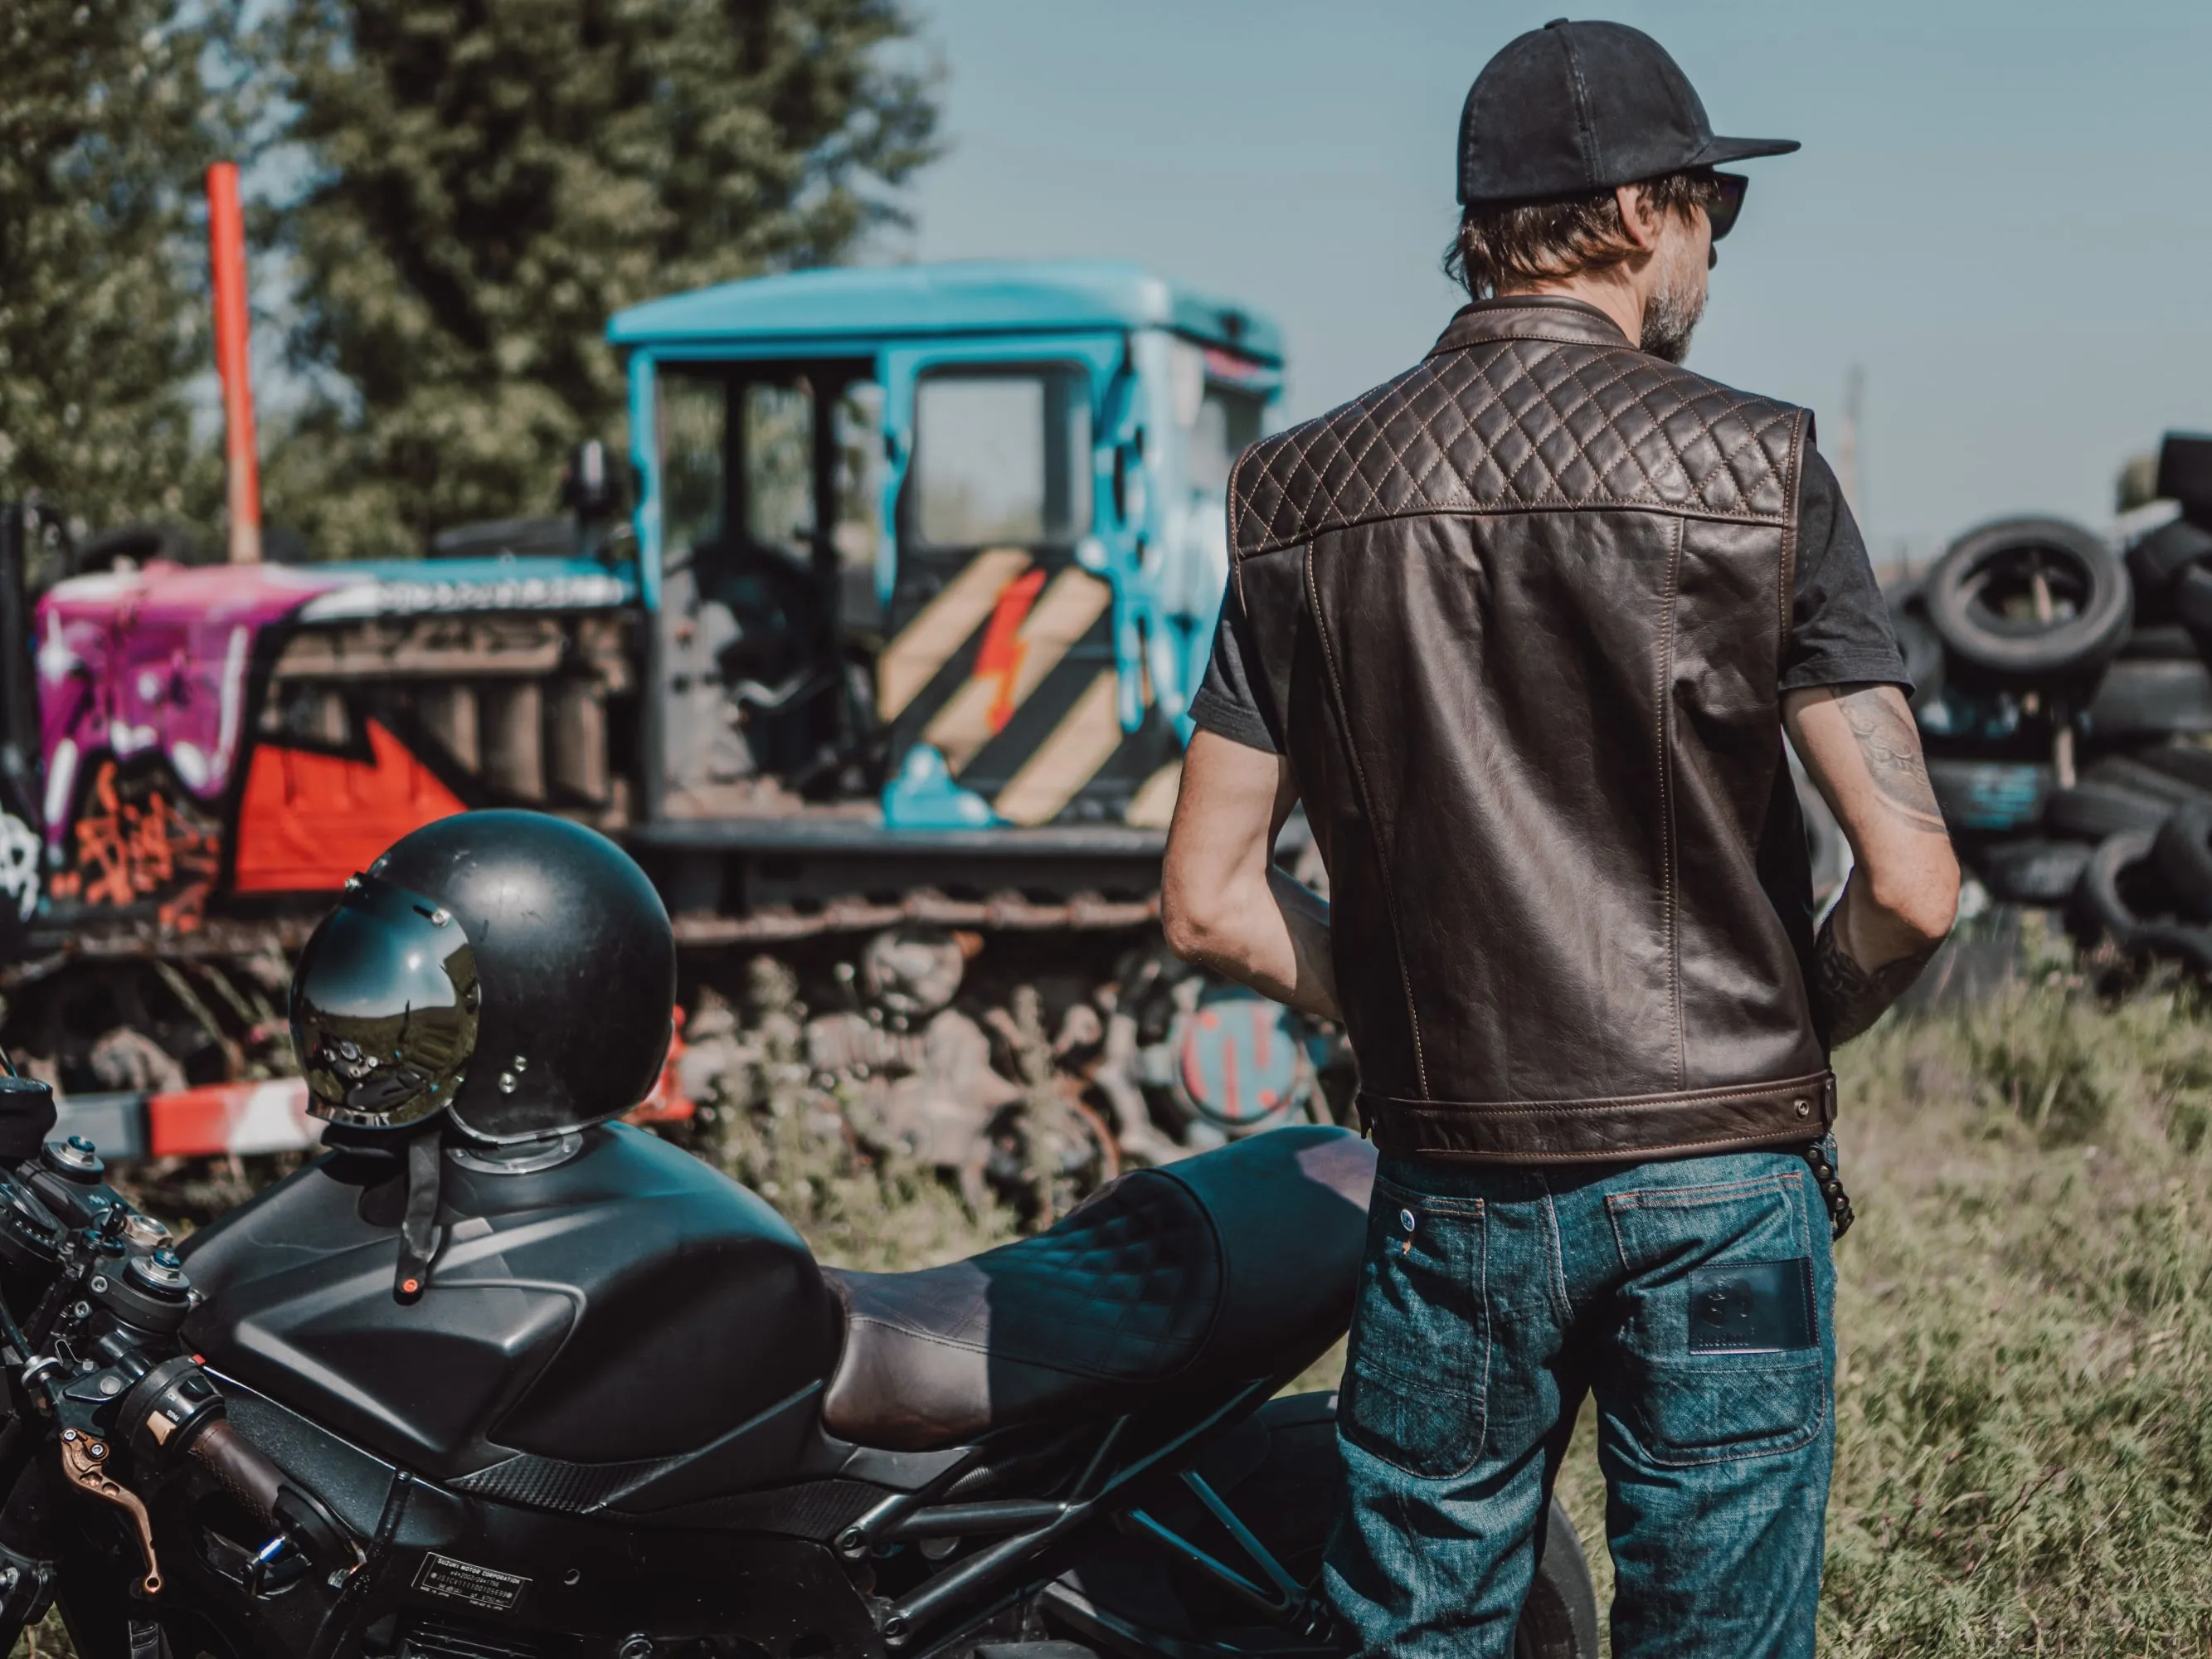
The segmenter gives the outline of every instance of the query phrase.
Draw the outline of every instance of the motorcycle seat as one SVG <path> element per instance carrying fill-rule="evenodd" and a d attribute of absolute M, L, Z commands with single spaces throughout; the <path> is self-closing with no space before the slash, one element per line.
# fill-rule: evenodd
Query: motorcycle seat
<path fill-rule="evenodd" d="M 896 1274 L 827 1268 L 824 1273 L 845 1313 L 845 1343 L 823 1400 L 823 1427 L 858 1444 L 894 1450 L 936 1450 L 1004 1429 L 1127 1411 L 1182 1389 L 1302 1370 L 1347 1328 L 1360 1261 L 1376 1157 L 1370 1145 L 1342 1128 L 1304 1127 L 1268 1132 L 1162 1168 L 1137 1170 L 1112 1182 L 1048 1231 L 944 1267 Z"/>

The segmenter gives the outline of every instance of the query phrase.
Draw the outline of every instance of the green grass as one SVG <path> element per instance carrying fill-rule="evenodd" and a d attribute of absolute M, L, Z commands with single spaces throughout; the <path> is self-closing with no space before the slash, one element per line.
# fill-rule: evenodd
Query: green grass
<path fill-rule="evenodd" d="M 1842 1054 L 1844 1170 L 1860 1219 L 1838 1251 L 1838 1443 L 1820 1648 L 1834 1656 L 2166 1655 L 2207 1652 L 2212 1638 L 2212 1421 L 2204 1410 L 2212 1370 L 2212 1029 L 2189 994 L 2156 987 L 2109 1003 L 2061 980 L 1952 1015 L 1892 1021 Z M 1603 1590 L 1602 1498 L 1586 1423 L 1562 1495 L 1590 1544 Z"/>
<path fill-rule="evenodd" d="M 1838 1444 L 1821 1650 L 1832 1656 L 2170 1655 L 2212 1651 L 2212 1023 L 2187 993 L 2156 985 L 2114 1000 L 2057 975 L 1966 1011 L 1890 1022 L 1842 1054 L 1844 1170 L 1860 1219 L 1839 1250 Z M 1013 1215 L 988 1204 L 979 1214 L 927 1170 L 861 1148 L 802 1084 L 803 1069 L 774 1042 L 727 1081 L 696 1148 L 753 1184 L 794 1219 L 825 1260 L 873 1268 L 943 1261 L 1014 1236 Z M 1603 1589 L 1602 1499 L 1586 1424 L 1561 1492 L 1590 1545 Z M 1300 1384 L 1328 1387 L 1340 1357 L 1332 1355 Z"/>
<path fill-rule="evenodd" d="M 2162 984 L 2108 998 L 2053 969 L 2048 980 L 1963 1011 L 1890 1022 L 1841 1055 L 1844 1170 L 1860 1220 L 1838 1252 L 1839 1431 L 1821 1650 L 1835 1656 L 2171 1655 L 2212 1647 L 2212 1418 L 2202 1410 L 2212 1373 L 2212 1026 L 2190 993 Z M 872 1267 L 945 1261 L 1013 1235 L 1007 1212 L 969 1212 L 943 1183 L 893 1158 L 865 1163 L 799 1091 L 769 1086 L 765 1068 L 729 1089 L 703 1148 L 791 1214 L 825 1259 Z M 1561 1489 L 1606 1589 L 1601 1493 L 1587 1421 Z M 1340 1347 L 1296 1386 L 1333 1387 Z"/>

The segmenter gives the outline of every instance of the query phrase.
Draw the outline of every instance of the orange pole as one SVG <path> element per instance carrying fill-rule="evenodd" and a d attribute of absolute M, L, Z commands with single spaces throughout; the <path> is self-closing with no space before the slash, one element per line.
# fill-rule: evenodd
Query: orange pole
<path fill-rule="evenodd" d="M 216 358 L 224 403 L 228 515 L 228 557 L 233 563 L 258 563 L 261 557 L 261 529 L 257 453 L 250 371 L 246 250 L 237 165 L 220 162 L 209 168 L 208 185 Z"/>

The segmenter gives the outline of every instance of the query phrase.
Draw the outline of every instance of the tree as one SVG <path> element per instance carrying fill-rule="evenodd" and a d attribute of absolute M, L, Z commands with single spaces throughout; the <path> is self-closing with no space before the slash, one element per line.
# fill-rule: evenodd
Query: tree
<path fill-rule="evenodd" d="M 270 516 L 300 527 L 321 557 L 414 553 L 438 525 L 546 509 L 566 447 L 584 436 L 617 436 L 625 407 L 621 366 L 603 337 L 607 316 L 625 304 L 687 287 L 839 258 L 890 209 L 881 196 L 929 156 L 934 118 L 925 77 L 901 58 L 913 27 L 899 0 L 299 0 L 269 27 L 277 95 L 297 109 L 289 133 L 309 163 L 305 192 L 276 222 L 298 284 L 292 356 L 318 389 L 303 410 L 265 445 Z"/>
<path fill-rule="evenodd" d="M 219 462 L 192 438 L 188 381 L 208 368 L 205 244 L 191 237 L 201 169 L 221 151 L 214 116 L 224 107 L 199 72 L 212 44 L 206 31 L 176 27 L 171 0 L 6 0 L 0 7 L 0 498 L 38 493 L 95 525 L 210 510 L 219 493 Z"/>

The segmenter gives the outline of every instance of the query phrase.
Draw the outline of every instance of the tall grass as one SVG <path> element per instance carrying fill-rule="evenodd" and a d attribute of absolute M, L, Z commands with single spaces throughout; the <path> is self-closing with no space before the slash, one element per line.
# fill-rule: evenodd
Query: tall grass
<path fill-rule="evenodd" d="M 1838 1250 L 1838 1443 L 1821 1629 L 1824 1654 L 1944 1659 L 1989 1655 L 2164 1656 L 2212 1652 L 2212 1026 L 2187 990 L 2156 985 L 2112 998 L 2057 974 L 1963 1010 L 1892 1021 L 1842 1054 L 1844 1170 L 1860 1220 Z M 1014 1236 L 1012 1212 L 966 1200 L 927 1170 L 856 1146 L 823 1099 L 811 1095 L 790 1034 L 768 1033 L 719 1091 L 695 1149 L 747 1181 L 793 1218 L 825 1259 L 873 1268 L 939 1262 Z M 1605 1584 L 1602 1491 L 1585 1431 L 1561 1487 Z M 1301 1383 L 1329 1386 L 1334 1359 Z"/>
<path fill-rule="evenodd" d="M 1844 1172 L 1860 1220 L 1838 1250 L 1838 1447 L 1820 1648 L 1827 1656 L 2179 1655 L 2212 1650 L 2212 1299 L 2211 1030 L 2190 993 L 2157 986 L 2113 1002 L 2057 978 L 1961 1012 L 1891 1022 L 1841 1055 Z M 1584 1434 L 1562 1489 L 1603 1578 L 1602 1492 Z"/>
<path fill-rule="evenodd" d="M 1838 1460 L 1823 1622 L 1826 1650 L 1839 1655 L 2170 1654 L 2205 1652 L 2212 1630 L 2212 1420 L 2204 1411 L 2212 1370 L 2212 1161 L 2203 1143 L 2212 1115 L 2212 1033 L 2186 992 L 2155 988 L 2111 1006 L 2063 982 L 2022 989 L 1959 1015 L 1892 1024 L 1844 1056 L 1847 1169 L 1862 1220 L 1839 1249 Z"/>

